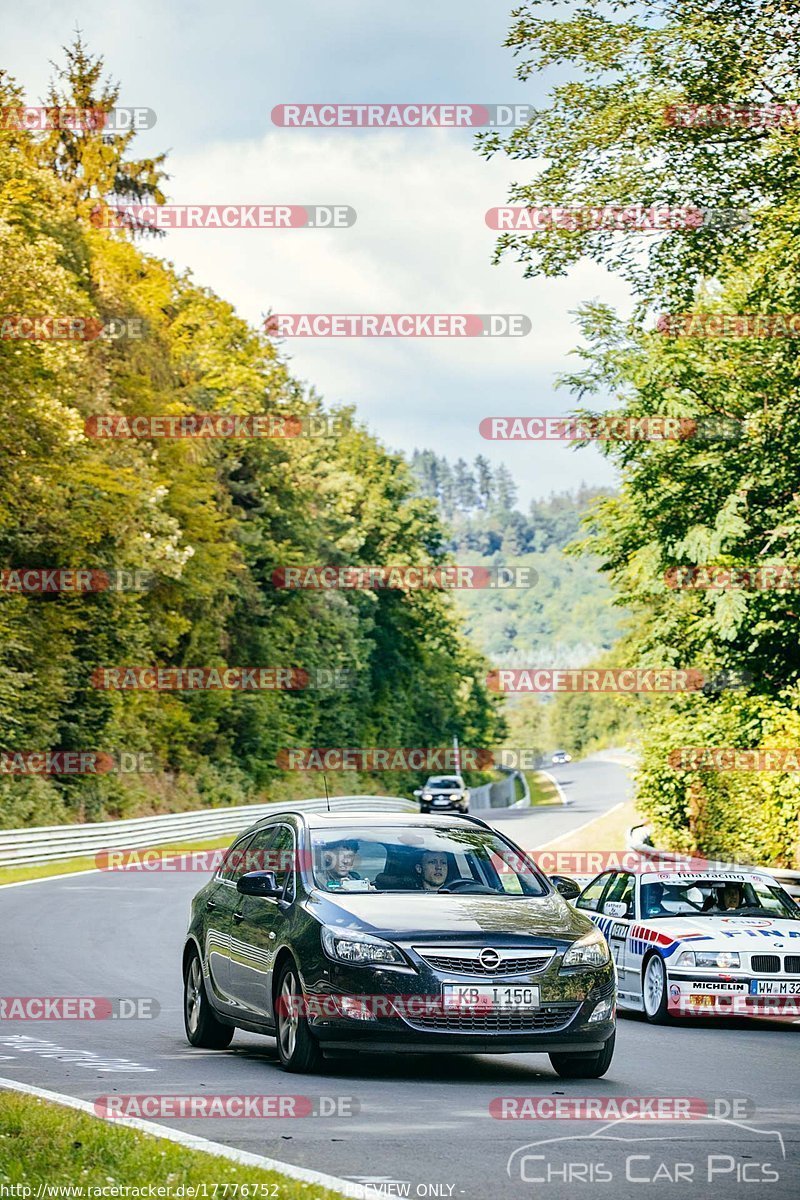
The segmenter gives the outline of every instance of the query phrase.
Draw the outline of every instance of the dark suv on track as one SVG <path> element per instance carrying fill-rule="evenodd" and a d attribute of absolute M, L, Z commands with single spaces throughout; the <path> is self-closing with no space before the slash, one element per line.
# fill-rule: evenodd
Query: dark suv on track
<path fill-rule="evenodd" d="M 235 841 L 215 875 L 195 897 L 183 957 L 185 1028 L 192 1046 L 227 1048 L 236 1027 L 276 1037 L 281 1066 L 296 1073 L 318 1069 L 325 1050 L 488 1053 L 546 1052 L 560 1076 L 594 1078 L 605 1074 L 612 1059 L 615 1031 L 615 972 L 604 936 L 587 918 L 567 904 L 559 890 L 520 849 L 478 818 L 352 812 L 311 813 L 285 808 L 265 818 Z M 565 895 L 579 892 L 573 881 L 558 881 Z"/>

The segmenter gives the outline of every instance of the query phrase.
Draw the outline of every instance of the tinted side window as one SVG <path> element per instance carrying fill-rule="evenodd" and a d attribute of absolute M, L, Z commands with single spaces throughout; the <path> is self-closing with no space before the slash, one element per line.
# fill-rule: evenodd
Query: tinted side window
<path fill-rule="evenodd" d="M 594 911 L 598 911 L 598 906 L 604 890 L 611 876 L 611 872 L 606 872 L 590 883 L 581 895 L 575 902 L 575 907 Z"/>
<path fill-rule="evenodd" d="M 235 883 L 241 874 L 247 870 L 247 850 L 254 838 L 253 833 L 249 833 L 233 844 L 226 852 L 218 873 L 219 878 Z"/>
<path fill-rule="evenodd" d="M 287 898 L 294 893 L 294 874 L 296 866 L 295 836 L 291 827 L 281 824 L 276 824 L 259 830 L 246 850 L 247 870 L 265 870 L 274 872 L 279 886 L 285 888 L 288 880 Z"/>

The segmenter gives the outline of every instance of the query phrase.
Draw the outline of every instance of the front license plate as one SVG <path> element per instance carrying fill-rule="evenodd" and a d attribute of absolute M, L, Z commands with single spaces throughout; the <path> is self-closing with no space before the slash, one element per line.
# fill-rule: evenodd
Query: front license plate
<path fill-rule="evenodd" d="M 750 995 L 800 995 L 800 981 L 766 981 L 750 980 Z"/>
<path fill-rule="evenodd" d="M 443 1002 L 446 1009 L 466 1009 L 473 1008 L 486 1011 L 501 1010 L 536 1009 L 540 1006 L 539 987 L 526 985 L 478 985 L 444 984 L 443 989 Z"/>
<path fill-rule="evenodd" d="M 447 805 L 450 801 L 446 798 L 435 798 L 433 802 L 436 805 Z"/>

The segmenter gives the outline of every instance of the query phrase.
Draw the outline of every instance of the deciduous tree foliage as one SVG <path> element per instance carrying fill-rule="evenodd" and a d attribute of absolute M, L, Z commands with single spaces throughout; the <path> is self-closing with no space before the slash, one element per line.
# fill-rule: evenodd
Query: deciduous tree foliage
<path fill-rule="evenodd" d="M 797 745 L 800 704 L 800 595 L 796 587 L 680 591 L 669 587 L 666 572 L 679 565 L 795 567 L 800 560 L 800 357 L 797 337 L 710 338 L 667 333 L 653 316 L 687 313 L 792 314 L 800 312 L 800 133 L 795 122 L 680 128 L 666 118 L 668 105 L 783 104 L 800 101 L 800 9 L 790 0 L 619 0 L 596 7 L 570 6 L 567 13 L 532 0 L 515 11 L 508 43 L 521 58 L 520 77 L 559 68 L 550 103 L 522 130 L 484 137 L 481 149 L 538 161 L 534 179 L 517 184 L 512 199 L 524 204 L 692 204 L 704 209 L 749 211 L 747 224 L 719 224 L 658 235 L 563 230 L 500 237 L 498 255 L 515 252 L 529 275 L 560 275 L 585 254 L 624 274 L 639 301 L 634 317 L 625 323 L 600 301 L 583 306 L 581 368 L 563 379 L 585 407 L 615 397 L 614 415 L 721 418 L 730 436 L 605 443 L 605 451 L 622 469 L 622 492 L 598 504 L 584 548 L 599 556 L 635 621 L 623 647 L 632 666 L 686 665 L 733 672 L 745 686 L 648 705 L 643 735 L 644 767 L 639 777 L 639 800 L 659 839 L 682 849 L 786 863 L 797 859 L 800 779 L 796 773 L 677 771 L 668 764 L 668 754 L 680 744 L 746 748 Z"/>
<path fill-rule="evenodd" d="M 318 779 L 281 780 L 275 758 L 284 746 L 449 746 L 454 735 L 475 746 L 493 745 L 504 724 L 482 682 L 487 666 L 462 636 L 451 598 L 442 593 L 294 592 L 275 588 L 272 573 L 280 565 L 436 563 L 446 560 L 444 536 L 432 502 L 418 497 L 406 462 L 385 449 L 343 409 L 343 435 L 331 438 L 243 439 L 95 439 L 85 433 L 85 419 L 104 414 L 270 413 L 306 417 L 325 412 L 321 401 L 294 381 L 269 340 L 237 317 L 231 305 L 143 249 L 132 231 L 97 228 L 91 207 L 111 192 L 123 199 L 163 200 L 161 161 L 128 159 L 128 137 L 104 141 L 97 131 L 33 134 L 12 129 L 0 134 L 0 314 L 140 319 L 145 337 L 87 341 L 0 339 L 0 563 L 3 567 L 77 567 L 150 572 L 153 583 L 143 591 L 109 591 L 80 595 L 0 595 L 0 749 L 85 749 L 152 753 L 157 774 L 0 780 L 0 825 L 79 819 L 319 792 Z M 99 690 L 91 685 L 95 668 L 111 666 L 281 666 L 349 672 L 350 687 L 292 692 L 164 692 Z M 102 64 L 77 43 L 51 101 L 107 109 L 116 101 L 116 87 L 101 84 Z M 23 103 L 17 84 L 1 76 L 0 107 Z M 369 786 L 394 790 L 411 780 L 388 779 Z"/>

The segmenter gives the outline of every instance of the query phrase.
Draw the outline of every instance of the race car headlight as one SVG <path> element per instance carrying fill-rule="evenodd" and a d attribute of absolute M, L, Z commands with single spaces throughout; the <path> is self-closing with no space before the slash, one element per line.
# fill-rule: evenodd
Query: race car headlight
<path fill-rule="evenodd" d="M 684 951 L 680 955 L 675 966 L 682 967 L 694 966 L 704 968 L 718 968 L 723 970 L 740 966 L 740 957 L 737 952 L 721 951 L 716 952 Z"/>
<path fill-rule="evenodd" d="M 424 800 L 428 800 L 432 799 L 432 793 L 428 792 L 423 792 L 422 795 L 422 799 Z"/>
<path fill-rule="evenodd" d="M 562 967 L 580 966 L 602 966 L 610 961 L 610 952 L 606 941 L 600 930 L 595 928 L 579 939 L 566 951 L 562 963 Z"/>
<path fill-rule="evenodd" d="M 407 966 L 405 958 L 397 947 L 375 936 L 357 931 L 336 929 L 329 927 L 323 927 L 321 934 L 322 943 L 325 951 L 331 958 L 344 963 L 355 964 L 397 966 Z"/>

